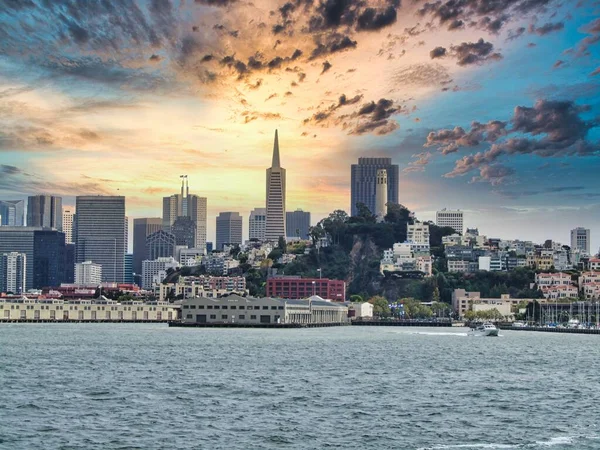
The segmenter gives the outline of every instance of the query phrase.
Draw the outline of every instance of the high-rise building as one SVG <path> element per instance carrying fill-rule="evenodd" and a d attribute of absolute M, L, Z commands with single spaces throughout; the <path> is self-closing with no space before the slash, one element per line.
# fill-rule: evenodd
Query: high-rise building
<path fill-rule="evenodd" d="M 25 290 L 41 288 L 51 286 L 57 286 L 61 283 L 70 281 L 68 269 L 66 265 L 69 261 L 68 246 L 65 246 L 64 233 L 54 230 L 37 227 L 7 227 L 0 227 L 0 254 L 14 252 L 26 254 L 25 263 Z"/>
<path fill-rule="evenodd" d="M 102 281 L 102 267 L 100 264 L 96 264 L 91 261 L 84 261 L 86 262 L 76 263 L 75 266 L 75 284 L 80 285 L 99 285 Z"/>
<path fill-rule="evenodd" d="M 192 194 L 189 194 L 189 187 L 187 175 L 181 175 L 182 181 L 180 194 L 175 194 L 169 197 L 163 197 L 163 229 L 170 232 L 173 225 L 179 216 L 190 217 L 193 221 L 195 225 L 195 247 L 206 251 L 207 215 L 207 198 Z"/>
<path fill-rule="evenodd" d="M 206 250 L 207 228 L 207 198 L 191 194 L 187 196 L 187 214 L 195 224 L 195 248 L 200 248 L 204 253 Z"/>
<path fill-rule="evenodd" d="M 590 230 L 582 227 L 577 227 L 571 231 L 571 251 L 577 250 L 590 256 Z"/>
<path fill-rule="evenodd" d="M 288 239 L 300 239 L 304 240 L 309 239 L 310 217 L 310 212 L 306 212 L 298 208 L 296 211 L 286 212 L 286 235 Z"/>
<path fill-rule="evenodd" d="M 63 198 L 47 195 L 28 196 L 27 213 L 27 225 L 31 227 L 43 227 L 54 228 L 60 231 L 63 231 L 63 222 L 62 199 Z"/>
<path fill-rule="evenodd" d="M 399 200 L 399 166 L 391 163 L 391 158 L 379 157 L 380 158 L 363 157 L 358 159 L 358 164 L 352 164 L 351 169 L 351 215 L 355 217 L 358 213 L 357 203 L 364 203 L 372 214 L 376 214 L 376 183 L 378 170 L 385 169 L 387 176 L 387 203 L 397 204 Z"/>
<path fill-rule="evenodd" d="M 149 259 L 146 242 L 147 237 L 151 234 L 162 229 L 162 218 L 136 218 L 133 222 L 133 272 L 141 275 L 142 269 L 142 261 Z"/>
<path fill-rule="evenodd" d="M 265 239 L 266 225 L 266 208 L 254 208 L 251 212 L 249 218 L 249 239 L 257 239 L 261 241 Z"/>
<path fill-rule="evenodd" d="M 285 222 L 286 218 L 286 170 L 280 166 L 280 156 L 277 129 L 275 133 L 272 163 L 271 167 L 266 170 L 266 221 L 265 240 L 277 241 L 281 236 L 285 238 L 286 230 Z"/>
<path fill-rule="evenodd" d="M 124 265 L 124 283 L 129 284 L 133 284 L 134 282 L 133 259 L 133 254 L 131 253 L 127 253 L 125 254 Z"/>
<path fill-rule="evenodd" d="M 74 208 L 70 207 L 63 207 L 62 220 L 62 230 L 65 234 L 65 242 L 68 244 L 73 244 L 74 242 L 73 226 L 74 222 L 74 217 L 75 213 Z"/>
<path fill-rule="evenodd" d="M 24 226 L 24 206 L 25 204 L 23 200 L 10 200 L 4 201 L 0 200 L 0 226 Z"/>
<path fill-rule="evenodd" d="M 448 210 L 444 208 L 441 210 L 436 212 L 436 225 L 440 227 L 449 227 L 453 228 L 456 232 L 462 235 L 463 231 L 463 211 L 457 210 Z"/>
<path fill-rule="evenodd" d="M 374 213 L 378 222 L 383 222 L 385 217 L 387 214 L 387 198 L 388 190 L 387 173 L 386 169 L 380 169 L 377 171 L 376 184 L 376 204 Z"/>
<path fill-rule="evenodd" d="M 171 226 L 171 233 L 175 238 L 175 242 L 176 246 L 183 246 L 189 248 L 193 248 L 197 246 L 195 245 L 196 239 L 196 224 L 190 217 L 186 216 L 179 216 Z"/>
<path fill-rule="evenodd" d="M 26 289 L 26 253 L 11 252 L 0 254 L 0 292 L 19 294 L 23 294 Z"/>
<path fill-rule="evenodd" d="M 216 249 L 220 251 L 223 247 L 224 244 L 242 244 L 242 216 L 237 212 L 221 212 L 216 219 Z"/>
<path fill-rule="evenodd" d="M 76 262 L 92 261 L 102 266 L 102 282 L 123 282 L 124 273 L 125 239 L 125 196 L 77 196 L 76 201 L 77 218 L 76 253 Z"/>
<path fill-rule="evenodd" d="M 147 255 L 146 260 L 155 260 L 161 257 L 171 257 L 175 255 L 176 239 L 174 235 L 163 230 L 159 230 L 147 236 L 146 241 L 146 246 L 145 255 Z M 136 273 L 141 275 L 141 271 Z"/>

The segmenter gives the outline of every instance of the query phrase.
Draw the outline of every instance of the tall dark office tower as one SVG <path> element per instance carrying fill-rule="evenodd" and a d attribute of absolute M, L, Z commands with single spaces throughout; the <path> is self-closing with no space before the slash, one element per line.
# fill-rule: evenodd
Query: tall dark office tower
<path fill-rule="evenodd" d="M 125 237 L 125 196 L 78 196 L 76 200 L 76 209 L 77 213 L 76 220 L 77 227 L 76 236 L 76 262 L 91 261 L 102 266 L 102 282 L 123 282 L 124 274 Z"/>
<path fill-rule="evenodd" d="M 133 268 L 133 254 L 129 253 L 128 252 L 125 256 L 124 265 L 124 283 L 128 284 L 132 284 L 134 283 Z"/>
<path fill-rule="evenodd" d="M 28 196 L 27 213 L 27 226 L 34 227 L 45 227 L 54 228 L 60 231 L 63 231 L 63 222 L 62 199 L 63 198 L 47 195 Z"/>
<path fill-rule="evenodd" d="M 242 244 L 242 216 L 237 212 L 221 212 L 216 219 L 216 249 L 220 251 L 222 250 L 224 244 Z"/>
<path fill-rule="evenodd" d="M 277 241 L 280 236 L 285 238 L 286 228 L 285 222 L 286 218 L 286 170 L 280 166 L 280 156 L 277 129 L 275 132 L 273 154 L 271 167 L 266 170 L 266 219 L 265 240 Z M 219 247 L 217 241 L 217 248 Z"/>
<path fill-rule="evenodd" d="M 0 227 L 0 254 L 15 252 L 26 254 L 25 265 L 26 281 L 25 290 L 59 285 L 63 282 L 68 282 L 69 274 L 66 265 L 68 261 L 68 250 L 65 245 L 65 234 L 55 230 L 44 229 L 40 227 Z"/>
<path fill-rule="evenodd" d="M 65 233 L 46 229 L 35 232 L 34 242 L 33 281 L 33 288 L 38 289 L 46 287 L 59 286 L 66 278 L 66 270 L 65 263 L 67 263 L 65 241 Z"/>
<path fill-rule="evenodd" d="M 0 200 L 0 226 L 24 226 L 24 200 L 12 200 L 4 201 Z"/>
<path fill-rule="evenodd" d="M 162 229 L 162 218 L 139 218 L 134 219 L 133 232 L 133 272 L 140 275 L 142 271 L 142 262 L 148 258 L 146 242 L 147 237 L 153 233 Z"/>
<path fill-rule="evenodd" d="M 195 225 L 195 233 L 194 242 L 195 247 L 204 251 L 206 247 L 207 217 L 207 198 L 189 193 L 189 187 L 187 175 L 181 175 L 182 182 L 180 194 L 175 194 L 169 197 L 163 197 L 163 230 L 170 232 L 173 225 L 178 218 L 183 216 L 191 218 Z"/>
<path fill-rule="evenodd" d="M 305 212 L 300 209 L 292 212 L 286 212 L 286 235 L 288 239 L 301 239 L 305 240 L 309 238 L 308 236 L 310 225 L 310 212 Z"/>
<path fill-rule="evenodd" d="M 391 158 L 359 158 L 358 164 L 352 164 L 351 169 L 351 215 L 354 216 L 358 214 L 357 203 L 363 203 L 368 207 L 372 214 L 376 214 L 376 183 L 378 170 L 383 169 L 387 170 L 387 180 L 388 186 L 387 203 L 399 203 L 399 166 L 391 163 Z"/>
<path fill-rule="evenodd" d="M 171 227 L 171 234 L 175 236 L 176 244 L 178 246 L 185 246 L 188 248 L 194 248 L 196 240 L 196 225 L 195 221 L 191 218 L 186 216 L 179 216 L 175 221 Z"/>
<path fill-rule="evenodd" d="M 155 260 L 161 257 L 175 257 L 175 251 L 176 241 L 174 235 L 163 230 L 159 230 L 150 234 L 146 239 L 146 258 L 143 260 Z M 136 273 L 137 275 L 141 275 L 141 271 Z"/>

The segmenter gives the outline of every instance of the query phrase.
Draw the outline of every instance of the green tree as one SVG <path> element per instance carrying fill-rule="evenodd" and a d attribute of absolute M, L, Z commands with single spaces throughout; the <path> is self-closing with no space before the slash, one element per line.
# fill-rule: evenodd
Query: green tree
<path fill-rule="evenodd" d="M 350 301 L 353 302 L 363 302 L 363 297 L 360 295 L 355 294 L 350 296 Z"/>
<path fill-rule="evenodd" d="M 382 317 L 389 317 L 391 313 L 387 299 L 381 296 L 374 296 L 369 299 L 369 303 L 373 304 L 373 311 L 375 316 Z"/>
<path fill-rule="evenodd" d="M 287 244 L 285 238 L 282 236 L 281 235 L 278 239 L 278 247 L 281 251 L 283 253 L 287 253 Z"/>

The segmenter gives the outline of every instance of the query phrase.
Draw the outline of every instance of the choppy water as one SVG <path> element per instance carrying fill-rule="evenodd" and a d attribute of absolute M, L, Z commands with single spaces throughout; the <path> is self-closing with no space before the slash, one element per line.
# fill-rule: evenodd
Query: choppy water
<path fill-rule="evenodd" d="M 504 332 L 500 338 L 468 338 L 462 329 L 427 329 L 352 327 L 302 330 L 170 329 L 163 325 L 90 324 L 0 325 L 0 449 L 197 449 L 309 449 L 332 448 L 355 449 L 600 449 L 600 336 L 563 335 L 525 332 Z"/>

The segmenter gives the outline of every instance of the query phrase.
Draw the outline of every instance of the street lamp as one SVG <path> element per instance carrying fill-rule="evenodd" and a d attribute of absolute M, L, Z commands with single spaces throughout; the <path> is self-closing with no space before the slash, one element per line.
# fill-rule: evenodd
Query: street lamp
<path fill-rule="evenodd" d="M 317 270 L 319 274 L 319 279 L 322 279 L 322 270 L 323 269 L 319 268 Z"/>
<path fill-rule="evenodd" d="M 317 295 L 316 294 L 316 282 L 314 281 L 312 281 L 313 292 L 313 296 Z"/>

